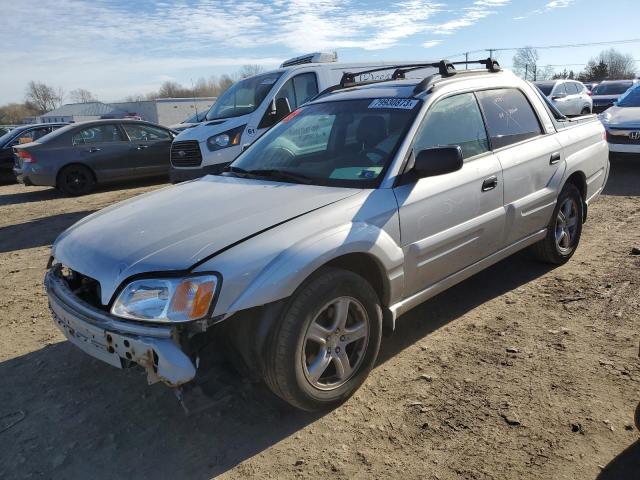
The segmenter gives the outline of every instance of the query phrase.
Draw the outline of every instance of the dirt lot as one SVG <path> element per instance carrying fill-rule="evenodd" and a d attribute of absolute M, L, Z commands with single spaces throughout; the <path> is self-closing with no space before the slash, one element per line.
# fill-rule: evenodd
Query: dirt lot
<path fill-rule="evenodd" d="M 68 343 L 52 324 L 41 282 L 51 243 L 64 228 L 91 212 L 125 198 L 163 186 L 151 184 L 134 188 L 122 185 L 79 199 L 63 198 L 50 189 L 0 186 L 0 413 L 0 478 L 204 478 L 289 477 L 469 479 L 640 479 L 640 435 L 633 425 L 633 414 L 640 401 L 640 256 L 629 255 L 633 247 L 640 247 L 640 162 L 615 160 L 606 193 L 591 209 L 579 250 L 570 263 L 554 269 L 534 263 L 521 254 L 508 259 L 421 306 L 400 319 L 397 334 L 385 339 L 378 364 L 361 390 L 346 404 L 325 416 L 293 412 L 270 396 L 264 387 L 236 379 L 223 365 L 209 373 L 207 392 L 217 391 L 215 407 L 186 418 L 171 391 L 161 385 L 146 387 L 144 374 L 136 369 L 120 371 L 92 359 Z"/>

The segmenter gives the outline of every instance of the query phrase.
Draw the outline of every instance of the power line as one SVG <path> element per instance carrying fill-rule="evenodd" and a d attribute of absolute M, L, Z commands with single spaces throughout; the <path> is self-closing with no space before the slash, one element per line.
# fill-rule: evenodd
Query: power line
<path fill-rule="evenodd" d="M 531 48 L 541 50 L 567 48 L 574 48 L 592 46 L 600 46 L 621 44 L 640 43 L 640 38 L 633 38 L 635 39 L 630 39 L 610 41 L 592 42 L 585 43 L 563 44 L 555 45 L 537 46 L 515 47 L 491 48 L 481 49 L 450 55 L 447 58 L 467 55 L 471 53 L 490 52 L 490 53 L 504 51 L 518 50 L 524 48 Z"/>

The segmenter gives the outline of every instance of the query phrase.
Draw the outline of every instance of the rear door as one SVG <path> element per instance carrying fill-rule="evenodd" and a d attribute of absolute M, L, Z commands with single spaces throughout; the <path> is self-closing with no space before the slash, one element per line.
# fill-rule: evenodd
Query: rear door
<path fill-rule="evenodd" d="M 581 111 L 583 102 L 580 94 L 580 90 L 575 82 L 566 82 L 565 86 L 568 93 L 570 99 L 571 111 L 571 115 L 579 115 Z"/>
<path fill-rule="evenodd" d="M 554 176 L 561 175 L 564 170 L 564 153 L 554 133 L 546 134 L 528 99 L 522 91 L 516 88 L 504 88 L 481 91 L 477 94 L 485 119 L 490 137 L 491 144 L 501 163 L 504 177 L 504 201 L 506 216 L 505 230 L 501 243 L 504 248 L 544 228 L 547 224 L 554 208 L 557 194 L 553 182 Z"/>
<path fill-rule="evenodd" d="M 70 156 L 73 160 L 90 166 L 96 174 L 99 180 L 107 180 L 135 176 L 134 167 L 131 162 L 130 142 L 126 139 L 123 131 L 115 124 L 108 124 L 96 124 L 77 130 L 72 136 L 73 152 Z"/>
<path fill-rule="evenodd" d="M 151 176 L 164 174 L 168 173 L 170 161 L 170 149 L 173 136 L 169 131 L 157 126 L 140 123 L 123 123 L 122 126 L 127 135 L 131 145 L 130 164 L 134 166 L 138 175 L 143 176 Z"/>
<path fill-rule="evenodd" d="M 478 103 L 472 92 L 453 95 L 436 101 L 429 109 L 414 141 L 413 158 L 423 149 L 441 145 L 460 145 L 465 161 L 461 170 L 448 174 L 420 179 L 394 188 L 399 207 L 402 244 L 405 256 L 405 295 L 411 295 L 476 262 L 496 251 L 504 227 L 503 182 L 501 167 L 497 158 L 490 150 L 486 131 Z"/>

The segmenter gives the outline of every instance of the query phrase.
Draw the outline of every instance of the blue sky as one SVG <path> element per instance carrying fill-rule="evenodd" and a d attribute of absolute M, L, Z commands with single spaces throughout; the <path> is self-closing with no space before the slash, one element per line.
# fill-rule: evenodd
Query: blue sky
<path fill-rule="evenodd" d="M 198 78 L 235 71 L 243 64 L 261 64 L 266 68 L 275 67 L 284 59 L 303 53 L 325 49 L 337 50 L 340 61 L 457 58 L 453 54 L 478 49 L 594 42 L 640 38 L 636 15 L 631 8 L 638 0 L 428 0 L 373 1 L 327 0 L 214 1 L 210 0 L 171 1 L 123 0 L 0 0 L 3 28 L 0 34 L 3 56 L 0 78 L 0 104 L 23 100 L 26 83 L 30 80 L 38 80 L 68 91 L 78 88 L 88 89 L 102 101 L 114 101 L 130 95 L 156 90 L 164 80 L 174 80 L 187 85 Z M 607 46 L 541 50 L 541 64 L 582 64 Z M 613 46 L 640 59 L 640 42 Z M 497 55 L 503 66 L 510 66 L 514 51 Z M 580 65 L 568 67 L 580 71 Z"/>

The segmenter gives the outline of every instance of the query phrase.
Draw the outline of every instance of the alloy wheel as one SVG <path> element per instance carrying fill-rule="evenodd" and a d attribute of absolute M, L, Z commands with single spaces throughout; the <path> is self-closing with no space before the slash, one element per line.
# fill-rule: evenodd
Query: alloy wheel
<path fill-rule="evenodd" d="M 578 208 L 574 198 L 566 198 L 560 207 L 556 218 L 555 229 L 555 235 L 556 245 L 558 249 L 562 254 L 566 254 L 573 248 L 578 227 Z"/>
<path fill-rule="evenodd" d="M 333 390 L 345 384 L 357 371 L 364 357 L 369 339 L 370 332 L 368 315 L 362 304 L 356 298 L 343 296 L 333 300 L 322 307 L 309 326 L 304 338 L 302 352 L 302 361 L 304 373 L 307 380 L 314 387 L 321 390 Z"/>

